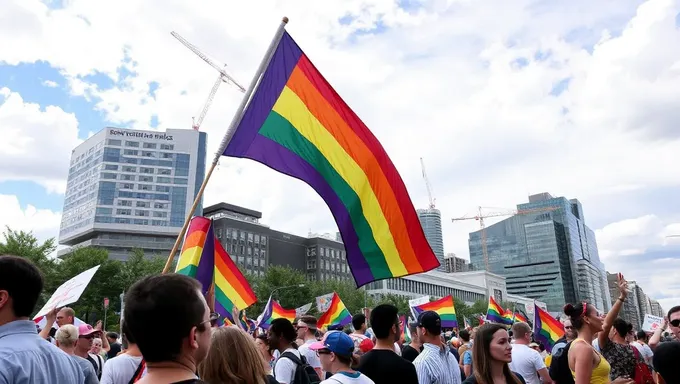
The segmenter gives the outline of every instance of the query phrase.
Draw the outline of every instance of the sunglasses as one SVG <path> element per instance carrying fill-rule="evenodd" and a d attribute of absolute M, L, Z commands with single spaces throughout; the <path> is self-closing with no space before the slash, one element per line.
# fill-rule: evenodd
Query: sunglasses
<path fill-rule="evenodd" d="M 331 351 L 327 349 L 320 349 L 322 350 L 318 350 L 317 353 L 319 355 L 330 355 L 331 353 Z"/>
<path fill-rule="evenodd" d="M 565 326 L 564 328 L 565 330 L 569 329 L 573 329 L 573 327 L 571 326 Z"/>
<path fill-rule="evenodd" d="M 669 322 L 672 326 L 676 327 L 680 327 L 680 319 L 675 319 Z"/>

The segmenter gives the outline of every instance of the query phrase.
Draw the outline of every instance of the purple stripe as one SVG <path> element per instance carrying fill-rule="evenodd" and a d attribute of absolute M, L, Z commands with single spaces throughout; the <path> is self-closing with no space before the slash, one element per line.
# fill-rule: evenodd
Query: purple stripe
<path fill-rule="evenodd" d="M 371 270 L 358 245 L 359 239 L 352 223 L 347 209 L 335 192 L 316 169 L 304 160 L 284 147 L 264 136 L 256 135 L 248 151 L 241 156 L 255 160 L 275 170 L 305 182 L 313 188 L 322 198 L 331 210 L 343 238 L 348 264 L 358 286 L 362 286 L 374 280 Z"/>
<path fill-rule="evenodd" d="M 232 318 L 231 311 L 226 309 L 220 302 L 216 301 L 215 300 L 214 309 L 215 307 L 215 312 L 219 314 L 222 318 L 227 319 L 233 323 Z"/>
<path fill-rule="evenodd" d="M 286 31 L 284 34 L 254 94 L 234 135 L 223 153 L 224 156 L 242 157 L 252 145 L 254 139 L 273 107 L 303 53 L 299 47 Z"/>
<path fill-rule="evenodd" d="M 213 281 L 214 269 L 214 235 L 212 221 L 211 221 L 203 247 L 202 254 L 197 268 L 196 277 L 195 277 L 202 285 L 204 293 L 208 292 Z"/>

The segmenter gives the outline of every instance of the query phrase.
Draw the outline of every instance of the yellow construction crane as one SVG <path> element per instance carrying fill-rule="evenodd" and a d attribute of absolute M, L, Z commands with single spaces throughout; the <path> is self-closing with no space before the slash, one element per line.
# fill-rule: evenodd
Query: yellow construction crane
<path fill-rule="evenodd" d="M 434 210 L 435 206 L 435 198 L 433 198 L 432 190 L 431 185 L 427 176 L 426 172 L 423 158 L 421 156 L 420 160 L 422 173 L 423 178 L 425 182 L 428 194 L 429 200 L 429 208 Z"/>
<path fill-rule="evenodd" d="M 208 64 L 218 71 L 219 75 L 212 88 L 201 112 L 197 118 L 192 118 L 193 121 L 192 128 L 198 131 L 212 103 L 216 93 L 222 83 L 229 83 L 234 85 L 243 93 L 245 93 L 245 88 L 234 79 L 226 70 L 227 65 L 219 66 L 203 53 L 195 46 L 189 42 L 177 33 L 173 31 L 171 34 L 174 37 Z"/>
<path fill-rule="evenodd" d="M 489 271 L 488 256 L 486 238 L 486 229 L 484 219 L 488 218 L 509 216 L 529 214 L 554 211 L 560 209 L 557 207 L 550 207 L 520 210 L 512 210 L 483 213 L 484 208 L 480 206 L 478 209 L 478 214 L 473 216 L 468 216 L 453 218 L 451 222 L 470 220 L 478 220 L 480 224 L 481 234 L 481 242 L 484 261 L 486 271 Z"/>

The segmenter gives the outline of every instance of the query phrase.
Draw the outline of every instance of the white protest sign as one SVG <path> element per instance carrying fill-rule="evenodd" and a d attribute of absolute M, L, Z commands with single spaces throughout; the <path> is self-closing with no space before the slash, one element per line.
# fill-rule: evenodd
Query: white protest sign
<path fill-rule="evenodd" d="M 328 309 L 330 307 L 334 292 L 332 293 L 327 294 L 317 297 L 316 296 L 316 300 L 317 310 L 321 313 L 325 313 Z"/>
<path fill-rule="evenodd" d="M 430 297 L 428 296 L 422 296 L 422 297 L 414 299 L 410 299 L 409 301 L 409 305 L 413 318 L 416 319 L 418 318 L 418 314 L 413 310 L 413 307 L 421 305 L 430 302 Z"/>
<path fill-rule="evenodd" d="M 654 316 L 649 314 L 645 314 L 642 330 L 646 332 L 653 332 L 663 325 L 663 317 Z"/>
<path fill-rule="evenodd" d="M 79 299 L 94 275 L 101 265 L 99 265 L 83 272 L 63 283 L 53 294 L 47 302 L 35 316 L 34 319 L 47 314 L 53 309 L 67 305 L 75 302 Z"/>
<path fill-rule="evenodd" d="M 300 317 L 306 315 L 311 308 L 312 307 L 312 303 L 309 303 L 300 307 L 296 308 L 296 317 Z"/>

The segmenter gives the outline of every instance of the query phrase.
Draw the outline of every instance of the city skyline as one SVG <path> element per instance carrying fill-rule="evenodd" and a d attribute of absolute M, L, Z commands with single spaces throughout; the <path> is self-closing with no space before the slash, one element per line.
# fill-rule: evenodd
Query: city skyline
<path fill-rule="evenodd" d="M 169 35 L 173 29 L 206 52 L 228 65 L 239 82 L 247 84 L 282 15 L 290 16 L 289 30 L 305 47 L 305 52 L 380 140 L 401 174 L 416 208 L 428 207 L 418 157 L 428 156 L 428 172 L 441 211 L 444 251 L 467 258 L 467 233 L 478 229 L 477 222 L 451 223 L 449 219 L 476 211 L 476 206 L 510 208 L 530 194 L 548 190 L 557 195 L 576 196 L 587 209 L 587 222 L 595 230 L 602 260 L 610 272 L 619 271 L 634 279 L 667 308 L 680 302 L 680 288 L 672 277 L 679 273 L 680 238 L 665 238 L 680 233 L 680 207 L 675 200 L 680 182 L 674 174 L 680 148 L 675 122 L 680 105 L 680 78 L 676 64 L 680 58 L 677 2 L 628 0 L 611 5 L 590 4 L 588 17 L 581 17 L 579 4 L 556 6 L 539 2 L 499 1 L 489 4 L 441 4 L 434 1 L 389 3 L 365 0 L 359 5 L 341 2 L 330 6 L 314 2 L 286 5 L 228 5 L 212 0 L 199 9 L 178 4 L 170 5 L 153 0 L 131 14 L 125 5 L 104 3 L 92 8 L 81 2 L 8 2 L 7 47 L 0 62 L 0 123 L 9 134 L 0 158 L 0 207 L 4 212 L 0 224 L 34 231 L 41 239 L 58 235 L 71 150 L 104 126 L 139 129 L 191 128 L 191 117 L 199 114 L 216 73 Z M 263 211 L 271 225 L 304 236 L 309 231 L 334 233 L 336 229 L 327 207 L 309 187 L 252 162 L 223 158 L 206 192 L 205 205 L 225 201 Z M 208 134 L 208 163 L 242 95 L 234 87 L 222 86 L 202 127 Z M 490 16 L 486 10 L 494 5 L 505 11 Z M 131 27 L 112 31 L 111 23 Z M 202 25 L 188 30 L 184 25 Z"/>

